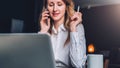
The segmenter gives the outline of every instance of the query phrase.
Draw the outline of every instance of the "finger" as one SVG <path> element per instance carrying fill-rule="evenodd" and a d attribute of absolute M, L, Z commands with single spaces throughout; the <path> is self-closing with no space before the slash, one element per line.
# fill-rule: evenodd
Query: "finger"
<path fill-rule="evenodd" d="M 78 18 L 78 17 L 74 15 L 71 19 L 72 21 L 76 21 Z"/>
<path fill-rule="evenodd" d="M 49 18 L 50 17 L 44 17 L 43 20 L 45 20 Z"/>
<path fill-rule="evenodd" d="M 79 15 L 79 19 L 78 19 L 81 24 L 82 20 L 82 13 L 80 12 L 77 14 Z"/>
<path fill-rule="evenodd" d="M 44 14 L 43 17 L 49 17 L 49 14 Z"/>
<path fill-rule="evenodd" d="M 47 19 L 48 25 L 49 27 L 50 25 L 50 18 Z"/>
<path fill-rule="evenodd" d="M 48 13 L 50 12 L 46 11 L 42 13 L 42 15 L 43 17 L 50 14 Z"/>
<path fill-rule="evenodd" d="M 77 13 L 79 17 L 82 17 L 82 13 L 80 12 Z"/>
<path fill-rule="evenodd" d="M 78 12 L 74 12 L 76 13 L 71 17 L 71 20 L 77 20 L 82 18 L 82 13 Z"/>
<path fill-rule="evenodd" d="M 46 10 L 42 13 L 50 13 L 48 12 L 50 11 Z"/>
<path fill-rule="evenodd" d="M 75 12 L 73 16 L 72 15 L 71 20 L 75 20 L 77 17 L 77 13 Z"/>
<path fill-rule="evenodd" d="M 49 17 L 43 17 L 40 22 L 41 23 L 45 23 L 48 18 Z"/>

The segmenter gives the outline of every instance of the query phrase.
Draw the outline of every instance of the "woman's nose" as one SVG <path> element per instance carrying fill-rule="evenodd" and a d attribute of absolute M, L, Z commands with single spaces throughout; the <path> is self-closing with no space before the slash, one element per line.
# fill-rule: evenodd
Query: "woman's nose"
<path fill-rule="evenodd" d="M 56 4 L 53 8 L 53 11 L 57 11 L 57 7 Z"/>

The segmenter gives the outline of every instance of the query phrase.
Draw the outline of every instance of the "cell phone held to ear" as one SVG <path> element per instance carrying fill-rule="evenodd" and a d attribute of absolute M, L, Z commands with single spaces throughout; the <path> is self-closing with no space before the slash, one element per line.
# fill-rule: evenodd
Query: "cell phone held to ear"
<path fill-rule="evenodd" d="M 48 18 L 51 16 L 48 16 L 47 20 L 46 18 L 46 23 L 48 26 Z M 44 10 L 49 12 L 48 9 L 46 9 Z M 48 12 L 48 14 L 49 14 L 49 13 Z"/>

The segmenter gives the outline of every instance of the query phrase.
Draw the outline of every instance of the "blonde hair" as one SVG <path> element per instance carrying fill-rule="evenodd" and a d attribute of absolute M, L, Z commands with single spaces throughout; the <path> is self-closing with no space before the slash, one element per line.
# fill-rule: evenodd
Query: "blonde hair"
<path fill-rule="evenodd" d="M 70 38 L 70 30 L 69 32 L 70 28 L 70 24 L 69 26 L 70 21 L 70 17 L 73 16 L 74 12 L 75 12 L 74 9 L 74 4 L 73 0 L 61 0 L 66 4 L 66 8 L 65 17 L 64 26 L 68 31 L 68 37 L 65 43 L 66 44 L 69 42 Z M 43 7 L 42 12 L 46 10 L 45 9 L 47 8 L 47 0 L 43 0 Z M 48 32 L 51 34 L 51 32 L 53 24 L 52 21 L 53 23 L 52 17 L 50 21 L 51 21 L 51 26 Z M 40 17 L 39 19 L 41 19 L 41 14 Z"/>
<path fill-rule="evenodd" d="M 69 30 L 70 17 L 73 16 L 74 12 L 74 4 L 72 0 L 64 0 L 64 1 L 66 4 L 66 8 L 65 19 L 66 17 L 64 24 L 65 28 Z"/>

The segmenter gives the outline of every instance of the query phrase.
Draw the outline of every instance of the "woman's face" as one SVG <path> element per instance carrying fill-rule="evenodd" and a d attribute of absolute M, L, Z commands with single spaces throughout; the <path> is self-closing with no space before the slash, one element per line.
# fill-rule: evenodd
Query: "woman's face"
<path fill-rule="evenodd" d="M 48 6 L 47 7 L 49 11 L 49 13 L 51 17 L 54 21 L 57 21 L 64 20 L 65 12 L 66 8 L 66 4 L 62 1 L 64 0 L 48 0 Z"/>

